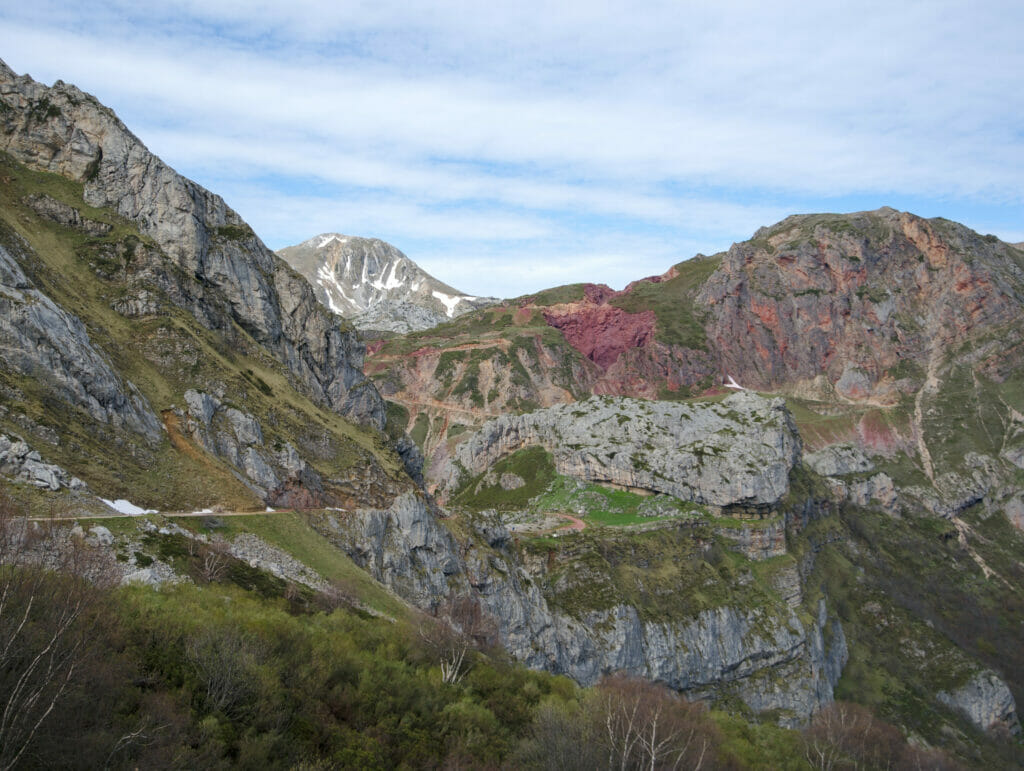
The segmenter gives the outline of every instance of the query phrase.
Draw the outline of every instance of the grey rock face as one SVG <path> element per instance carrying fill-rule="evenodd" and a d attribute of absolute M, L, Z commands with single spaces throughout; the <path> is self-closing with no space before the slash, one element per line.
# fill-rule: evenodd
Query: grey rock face
<path fill-rule="evenodd" d="M 336 313 L 350 319 L 360 329 L 405 333 L 430 328 L 451 318 L 495 302 L 494 298 L 480 298 L 466 295 L 432 277 L 392 245 L 379 240 L 325 233 L 294 246 L 284 248 L 277 253 L 310 281 L 320 302 Z"/>
<path fill-rule="evenodd" d="M 275 495 L 287 482 L 300 480 L 304 487 L 320 488 L 321 480 L 314 470 L 305 462 L 291 443 L 286 443 L 276 452 L 265 446 L 262 427 L 254 416 L 232 407 L 226 407 L 217 397 L 190 389 L 184 395 L 187 408 L 184 425 L 191 437 L 208 452 L 226 461 L 238 470 L 237 476 L 266 501 L 271 502 Z"/>
<path fill-rule="evenodd" d="M 280 578 L 302 584 L 319 591 L 325 589 L 328 585 L 326 580 L 314 571 L 295 559 L 288 553 L 267 543 L 254 534 L 242 532 L 229 544 L 229 551 L 232 556 L 245 561 L 251 566 L 268 572 Z"/>
<path fill-rule="evenodd" d="M 0 475 L 32 484 L 39 487 L 55 491 L 63 487 L 76 491 L 86 490 L 87 487 L 83 481 L 70 475 L 58 465 L 46 463 L 37 451 L 33 451 L 25 442 L 19 439 L 12 439 L 0 433 Z"/>
<path fill-rule="evenodd" d="M 595 397 L 569 405 L 560 405 L 519 416 L 506 416 L 490 421 L 458 447 L 454 461 L 448 465 L 442 484 L 449 490 L 457 489 L 465 470 L 474 475 L 483 472 L 501 458 L 528 445 L 540 445 L 552 453 L 557 471 L 565 476 L 667 494 L 677 498 L 720 507 L 737 506 L 771 506 L 788 491 L 788 473 L 800 455 L 801 441 L 782 399 L 767 399 L 742 391 L 718 403 L 694 404 L 644 401 L 620 397 Z"/>
<path fill-rule="evenodd" d="M 733 548 L 751 560 L 763 560 L 787 554 L 786 543 L 785 521 L 781 516 L 765 524 L 761 523 L 753 523 L 746 525 L 739 523 L 734 527 L 722 527 L 714 529 L 717 534 L 733 542 Z"/>
<path fill-rule="evenodd" d="M 397 496 L 388 509 L 361 509 L 342 519 L 329 515 L 320 528 L 324 535 L 343 548 L 356 563 L 365 569 L 379 581 L 416 606 L 425 609 L 435 609 L 453 590 L 456 594 L 468 591 L 456 542 L 449 532 L 439 524 L 423 500 L 412 492 Z"/>
<path fill-rule="evenodd" d="M 36 194 L 25 197 L 24 202 L 38 214 L 45 218 L 67 227 L 79 230 L 93 236 L 102 236 L 108 234 L 112 229 L 112 225 L 83 217 L 80 211 L 45 194 Z"/>
<path fill-rule="evenodd" d="M 135 432 L 151 442 L 159 441 L 161 434 L 160 421 L 134 385 L 120 378 L 104 355 L 94 347 L 82 322 L 61 308 L 32 284 L 8 250 L 0 247 L 0 368 L 26 375 L 46 384 L 58 396 L 69 404 L 82 408 L 96 421 Z"/>
<path fill-rule="evenodd" d="M 328 515 L 316 527 L 381 582 L 418 607 L 432 612 L 448 596 L 473 597 L 496 626 L 498 636 L 512 656 L 531 667 L 566 674 L 583 684 L 593 684 L 604 674 L 621 671 L 662 681 L 672 687 L 698 696 L 734 692 L 756 709 L 778 708 L 787 710 L 797 719 L 806 719 L 816 707 L 829 701 L 846 659 L 845 640 L 837 620 L 828 619 L 823 603 L 813 627 L 806 629 L 789 606 L 772 609 L 715 608 L 693 617 L 663 622 L 644 620 L 632 606 L 617 606 L 575 618 L 549 606 L 536 579 L 507 548 L 510 537 L 508 530 L 496 523 L 478 527 L 479 542 L 461 549 L 423 500 L 411 493 L 398 497 L 389 509 L 358 511 L 341 519 Z"/>
<path fill-rule="evenodd" d="M 60 81 L 50 88 L 15 74 L 0 61 L 0 148 L 31 168 L 57 173 L 83 184 L 85 200 L 95 207 L 110 207 L 138 226 L 142 233 L 151 237 L 174 265 L 199 283 L 180 282 L 178 301 L 202 323 L 229 331 L 235 322 L 286 365 L 313 398 L 361 423 L 383 428 L 384 406 L 377 392 L 361 373 L 364 346 L 318 303 L 309 284 L 272 253 L 222 199 L 175 172 L 149 151 L 111 112 L 92 97 Z M 224 317 L 208 312 L 216 297 L 226 310 Z"/>
<path fill-rule="evenodd" d="M 1004 727 L 1014 734 L 1019 736 L 1021 728 L 1016 711 L 1015 701 L 1006 683 L 993 672 L 986 670 L 976 674 L 967 684 L 951 693 L 940 692 L 936 695 L 939 701 L 967 716 L 973 724 L 983 731 L 1000 726 Z"/>
<path fill-rule="evenodd" d="M 812 453 L 806 453 L 803 461 L 821 476 L 837 476 L 855 473 L 862 473 L 872 471 L 874 466 L 859 448 L 852 445 L 832 445 Z"/>

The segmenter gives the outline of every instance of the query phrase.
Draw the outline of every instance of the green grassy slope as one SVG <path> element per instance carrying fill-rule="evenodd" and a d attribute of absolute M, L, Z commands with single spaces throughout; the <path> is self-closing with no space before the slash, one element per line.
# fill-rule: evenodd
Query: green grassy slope
<path fill-rule="evenodd" d="M 231 342 L 200 325 L 190 313 L 177 307 L 152 286 L 161 306 L 158 315 L 126 319 L 111 306 L 127 292 L 126 279 L 137 248 L 155 250 L 155 246 L 115 213 L 83 204 L 81 186 L 56 175 L 30 171 L 0 154 L 0 237 L 18 253 L 27 242 L 29 258 L 25 270 L 39 289 L 85 323 L 93 344 L 104 352 L 120 375 L 135 384 L 165 422 L 168 434 L 157 446 L 149 446 L 128 432 L 98 422 L 54 396 L 44 381 L 0 366 L 0 396 L 6 409 L 0 415 L 0 431 L 23 436 L 48 459 L 86 481 L 94 491 L 108 498 L 125 497 L 142 506 L 179 510 L 218 503 L 233 509 L 258 506 L 257 498 L 237 480 L 234 471 L 183 437 L 171 409 L 184 407 L 183 392 L 189 388 L 223 393 L 225 403 L 256 416 L 262 424 L 267 447 L 276 448 L 292 441 L 326 478 L 342 476 L 354 466 L 374 464 L 395 480 L 402 477 L 400 462 L 379 437 L 318 406 L 293 387 L 287 370 L 237 326 Z M 114 226 L 108 234 L 97 238 L 40 217 L 23 202 L 25 195 L 41 192 L 78 209 L 84 217 Z M 173 275 L 178 269 L 166 260 L 161 267 Z"/>

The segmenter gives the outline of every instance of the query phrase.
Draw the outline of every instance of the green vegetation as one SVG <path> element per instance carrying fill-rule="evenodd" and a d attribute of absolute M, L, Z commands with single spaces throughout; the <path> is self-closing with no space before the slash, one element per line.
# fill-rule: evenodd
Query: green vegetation
<path fill-rule="evenodd" d="M 566 477 L 558 476 L 541 495 L 531 501 L 530 508 L 536 512 L 563 512 L 578 513 L 588 524 L 616 527 L 645 524 L 680 517 L 693 519 L 706 517 L 706 508 L 666 496 L 648 496 L 595 484 L 582 484 Z"/>
<path fill-rule="evenodd" d="M 81 185 L 54 174 L 31 171 L 0 153 L 0 172 L 6 180 L 0 187 L 0 240 L 16 254 L 23 254 L 26 241 L 32 250 L 24 254 L 24 267 L 38 288 L 85 323 L 92 344 L 105 354 L 122 377 L 134 384 L 165 420 L 165 438 L 152 446 L 131 432 L 99 420 L 55 395 L 55 386 L 42 372 L 28 376 L 0 366 L 0 390 L 10 411 L 0 416 L 0 431 L 23 436 L 53 461 L 86 481 L 92 489 L 108 498 L 123 497 L 150 508 L 182 510 L 218 503 L 243 510 L 261 503 L 235 476 L 235 471 L 198 448 L 184 432 L 171 408 L 182 405 L 186 388 L 221 390 L 228 404 L 259 418 L 268 447 L 291 442 L 328 479 L 358 463 L 376 463 L 395 479 L 402 474 L 401 462 L 377 434 L 354 426 L 338 415 L 315 404 L 293 387 L 294 376 L 238 325 L 228 320 L 226 329 L 214 333 L 165 298 L 160 287 L 143 278 L 141 286 L 161 299 L 158 315 L 127 319 L 113 308 L 126 292 L 126 279 L 139 263 L 154 266 L 184 286 L 194 281 L 131 224 L 113 212 L 84 204 Z M 108 234 L 97 238 L 42 218 L 21 201 L 31 193 L 43 193 L 79 210 L 84 217 L 113 226 Z M 62 438 L 58 444 L 48 438 L 54 433 Z"/>
<path fill-rule="evenodd" d="M 503 510 L 521 508 L 547 488 L 555 478 L 554 464 L 550 454 L 541 447 L 533 446 L 518 451 L 499 461 L 485 474 L 480 474 L 463 484 L 453 497 L 454 504 L 477 510 L 492 508 Z M 517 475 L 525 484 L 515 489 L 506 490 L 501 487 L 500 481 L 503 474 Z"/>
<path fill-rule="evenodd" d="M 657 319 L 655 337 L 666 344 L 706 351 L 706 338 L 703 325 L 694 312 L 694 298 L 701 287 L 721 263 L 721 256 L 707 258 L 695 258 L 676 265 L 677 277 L 658 283 L 638 282 L 629 293 L 611 300 L 610 304 L 632 313 L 653 311 Z"/>
<path fill-rule="evenodd" d="M 683 520 L 677 524 L 651 531 L 632 532 L 628 529 L 587 529 L 573 537 L 557 539 L 556 544 L 541 544 L 523 540 L 522 548 L 549 552 L 551 568 L 544 578 L 543 591 L 550 604 L 577 618 L 584 619 L 591 611 L 609 609 L 618 605 L 633 605 L 643 619 L 658 622 L 693 618 L 703 611 L 728 605 L 740 611 L 748 611 L 768 627 L 785 623 L 787 612 L 770 579 L 783 563 L 757 564 L 731 549 L 729 541 L 716 537 L 708 524 Z"/>
<path fill-rule="evenodd" d="M 536 294 L 517 298 L 513 302 L 519 304 L 530 304 L 542 307 L 577 302 L 583 300 L 585 284 L 581 283 L 564 285 L 544 290 Z"/>
<path fill-rule="evenodd" d="M 1024 624 L 1024 568 L 1010 554 L 1024 554 L 1024 538 L 1000 515 L 980 519 L 978 513 L 967 516 L 980 530 L 972 545 L 988 561 L 999 564 L 1001 580 L 986 580 L 980 568 L 959 544 L 952 523 L 926 515 L 895 519 L 876 510 L 844 507 L 838 516 L 812 522 L 791 545 L 798 560 L 812 550 L 816 552 L 804 605 L 811 613 L 822 590 L 841 618 L 851 656 L 836 691 L 837 698 L 855 701 L 870 707 L 877 715 L 930 742 L 950 747 L 974 766 L 1009 767 L 1015 764 L 1012 745 L 982 740 L 971 728 L 952 734 L 946 725 L 964 725 L 962 719 L 935 701 L 935 693 L 962 686 L 981 664 L 1001 673 L 1016 695 L 1021 693 L 1024 677 L 1017 630 Z"/>

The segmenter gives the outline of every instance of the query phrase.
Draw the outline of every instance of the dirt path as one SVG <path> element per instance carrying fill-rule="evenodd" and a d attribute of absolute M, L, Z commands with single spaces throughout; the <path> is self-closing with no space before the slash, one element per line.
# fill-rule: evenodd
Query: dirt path
<path fill-rule="evenodd" d="M 435 409 L 447 412 L 459 413 L 475 417 L 490 418 L 500 417 L 506 413 L 486 411 L 488 410 L 458 407 L 436 400 L 428 400 L 422 401 L 409 399 L 395 395 L 386 398 L 408 408 L 414 408 L 418 410 L 427 409 Z"/>
<path fill-rule="evenodd" d="M 507 338 L 499 337 L 491 340 L 485 340 L 480 342 L 466 343 L 445 347 L 429 346 L 429 345 L 408 353 L 385 353 L 367 354 L 367 358 L 372 358 L 378 361 L 384 361 L 405 359 L 410 357 L 418 357 L 435 353 L 444 353 L 450 351 L 459 351 L 498 348 L 507 353 L 511 342 Z"/>
<path fill-rule="evenodd" d="M 578 532 L 586 529 L 586 523 L 581 519 L 573 515 L 562 513 L 548 513 L 548 516 L 561 518 L 568 521 L 568 524 L 553 528 L 536 532 L 535 535 L 547 535 L 558 532 L 567 532 L 571 531 Z"/>
<path fill-rule="evenodd" d="M 925 382 L 915 396 L 914 415 L 914 423 L 918 449 L 924 472 L 930 481 L 934 484 L 935 480 L 934 468 L 931 456 L 925 440 L 923 417 L 923 402 L 926 394 L 933 394 L 938 392 L 940 384 L 938 376 L 938 371 L 941 363 L 942 353 L 938 347 L 934 347 L 930 353 Z"/>
<path fill-rule="evenodd" d="M 570 524 L 558 529 L 563 530 L 581 531 L 585 529 L 586 523 L 581 519 L 572 515 L 566 514 L 557 514 L 558 517 L 568 520 Z"/>
<path fill-rule="evenodd" d="M 293 513 L 293 509 L 282 509 L 269 512 L 264 510 L 242 511 L 207 512 L 174 512 L 160 511 L 155 514 L 126 514 L 117 512 L 96 514 L 85 513 L 72 516 L 52 517 L 29 517 L 27 521 L 38 522 L 63 521 L 121 518 L 139 518 L 147 516 L 160 516 L 168 518 L 233 517 L 280 514 Z"/>

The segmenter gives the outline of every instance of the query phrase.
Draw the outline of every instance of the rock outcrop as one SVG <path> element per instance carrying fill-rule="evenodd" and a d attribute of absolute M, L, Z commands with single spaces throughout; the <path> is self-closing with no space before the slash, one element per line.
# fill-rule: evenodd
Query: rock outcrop
<path fill-rule="evenodd" d="M 459 315 L 494 303 L 495 299 L 470 296 L 458 291 L 429 275 L 395 247 L 380 240 L 327 233 L 278 251 L 278 255 L 309 280 L 321 302 L 336 313 L 350 319 L 360 329 L 400 333 L 428 329 Z"/>
<path fill-rule="evenodd" d="M 216 195 L 179 175 L 148 151 L 108 108 L 73 86 L 59 81 L 49 88 L 25 76 L 19 77 L 0 61 L 0 149 L 31 168 L 57 173 L 82 184 L 87 204 L 113 209 L 153 240 L 182 277 L 177 282 L 180 305 L 193 313 L 201 323 L 232 336 L 234 323 L 287 366 L 299 385 L 316 400 L 362 423 L 383 428 L 385 415 L 380 397 L 360 372 L 364 350 L 353 332 L 346 330 L 316 299 L 308 283 L 266 247 L 243 220 Z M 225 313 L 210 312 L 220 303 Z"/>
<path fill-rule="evenodd" d="M 135 386 L 118 375 L 107 357 L 94 346 L 86 329 L 80 320 L 56 304 L 30 281 L 9 250 L 0 244 L 0 359 L 0 370 L 31 378 L 50 389 L 62 400 L 84 411 L 92 420 L 134 432 L 150 443 L 159 441 L 161 434 L 159 420 Z"/>
<path fill-rule="evenodd" d="M 801 442 L 782 399 L 765 399 L 749 392 L 732 394 L 720 403 L 696 404 L 642 401 L 620 397 L 595 397 L 570 405 L 561 405 L 518 416 L 506 416 L 489 422 L 459 445 L 443 479 L 443 490 L 455 491 L 468 475 L 481 474 L 503 456 L 530 445 L 540 445 L 552 454 L 557 472 L 565 476 L 669 495 L 680 499 L 717 507 L 771 507 L 787 492 L 789 472 L 800 456 Z"/>
<path fill-rule="evenodd" d="M 74 490 L 86 490 L 85 483 L 69 474 L 58 465 L 45 462 L 38 451 L 32 450 L 22 439 L 12 439 L 0 433 L 0 475 L 53 491 L 63 488 Z"/>
<path fill-rule="evenodd" d="M 964 714 L 976 726 L 984 732 L 1000 726 L 1015 735 L 1021 734 L 1021 726 L 1016 711 L 1015 701 L 1006 683 L 993 672 L 986 670 L 976 674 L 963 686 L 951 692 L 940 691 L 937 695 L 938 700 L 947 706 Z"/>
<path fill-rule="evenodd" d="M 769 389 L 810 382 L 824 372 L 830 388 L 840 399 L 890 404 L 921 387 L 933 358 L 984 332 L 997 329 L 1020 314 L 1024 273 L 1011 246 L 943 219 L 928 220 L 885 208 L 848 215 L 797 215 L 757 232 L 752 240 L 732 246 L 696 297 L 704 313 L 708 344 L 721 372 L 733 375 L 745 386 Z"/>
<path fill-rule="evenodd" d="M 550 605 L 542 592 L 544 566 L 527 567 L 515 556 L 509 531 L 498 524 L 477 523 L 473 538 L 461 545 L 437 519 L 423 499 L 411 493 L 400 497 L 386 510 L 363 509 L 347 516 L 326 513 L 314 526 L 386 586 L 425 611 L 438 612 L 453 597 L 470 598 L 493 625 L 498 638 L 512 656 L 531 667 L 569 675 L 582 684 L 594 684 L 602 675 L 618 671 L 654 679 L 699 698 L 734 693 L 756 710 L 783 709 L 789 721 L 806 719 L 818 706 L 829 701 L 847 657 L 845 640 L 839 621 L 829 618 L 823 601 L 813 622 L 807 627 L 787 604 L 769 608 L 739 609 L 727 605 L 687 617 L 660 621 L 642 617 L 636 608 L 626 605 L 591 611 L 578 618 Z"/>

